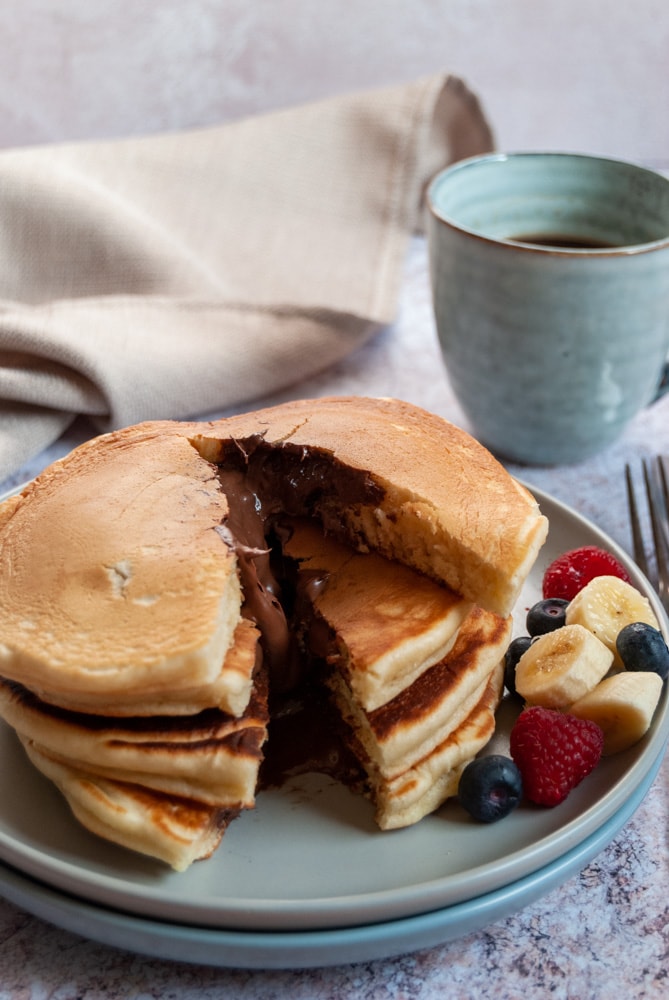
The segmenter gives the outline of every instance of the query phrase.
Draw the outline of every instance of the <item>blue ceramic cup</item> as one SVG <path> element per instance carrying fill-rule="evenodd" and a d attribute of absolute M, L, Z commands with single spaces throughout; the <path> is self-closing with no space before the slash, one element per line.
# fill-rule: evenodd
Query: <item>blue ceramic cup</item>
<path fill-rule="evenodd" d="M 432 293 L 437 330 L 449 380 L 476 436 L 500 457 L 524 464 L 556 464 L 580 462 L 613 442 L 636 413 L 664 391 L 669 350 L 669 178 L 637 165 L 587 154 L 529 153 L 483 155 L 459 162 L 437 174 L 428 190 L 428 231 Z"/>

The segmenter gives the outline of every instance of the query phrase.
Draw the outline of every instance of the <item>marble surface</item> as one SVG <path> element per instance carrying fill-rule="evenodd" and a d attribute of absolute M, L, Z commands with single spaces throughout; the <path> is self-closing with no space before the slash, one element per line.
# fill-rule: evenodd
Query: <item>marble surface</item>
<path fill-rule="evenodd" d="M 367 998 L 371 1000 L 430 1000 L 438 998 L 490 998 L 551 997 L 585 1000 L 608 997 L 659 998 L 668 996 L 669 902 L 669 760 L 665 760 L 659 775 L 638 811 L 603 852 L 562 886 L 513 915 L 452 943 L 382 961 L 298 971 L 249 971 L 213 968 L 146 958 L 92 942 L 50 925 L 0 899 L 0 1000 L 121 998 L 135 1000 L 155 997 L 205 1000 L 227 996 L 243 1000 Z M 397 321 L 354 355 L 307 384 L 294 387 L 292 395 L 310 396 L 342 392 L 403 397 L 467 426 L 452 395 L 438 351 L 431 310 L 424 243 L 417 238 L 411 246 Z M 624 464 L 669 449 L 669 395 L 639 415 L 615 445 L 585 464 L 554 468 L 509 468 L 529 482 L 585 514 L 628 551 L 630 547 L 623 477 Z M 28 463 L 1 487 L 6 490 L 29 477 L 92 432 L 85 424 L 78 424 L 49 452 Z"/>

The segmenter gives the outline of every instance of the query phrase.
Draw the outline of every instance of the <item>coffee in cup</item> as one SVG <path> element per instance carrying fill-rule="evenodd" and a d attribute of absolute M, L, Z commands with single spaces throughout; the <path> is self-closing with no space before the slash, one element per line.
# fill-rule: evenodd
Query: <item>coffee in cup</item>
<path fill-rule="evenodd" d="M 646 168 L 610 158 L 576 153 L 488 154 L 461 161 L 437 174 L 428 189 L 428 232 L 431 282 L 437 331 L 450 383 L 477 437 L 500 457 L 527 464 L 557 464 L 581 461 L 613 442 L 637 412 L 657 397 L 665 374 L 669 344 L 669 178 Z"/>

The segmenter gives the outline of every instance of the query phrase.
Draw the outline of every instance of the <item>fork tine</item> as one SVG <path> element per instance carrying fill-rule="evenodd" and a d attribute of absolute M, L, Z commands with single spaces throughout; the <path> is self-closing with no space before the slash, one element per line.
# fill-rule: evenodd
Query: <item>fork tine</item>
<path fill-rule="evenodd" d="M 639 514 L 636 499 L 630 465 L 626 464 L 625 469 L 628 503 L 632 535 L 633 548 L 635 561 L 645 576 L 648 576 L 648 563 L 645 552 Z"/>
<path fill-rule="evenodd" d="M 663 545 L 662 529 L 658 506 L 657 489 L 656 482 L 653 476 L 653 468 L 649 461 L 645 459 L 642 462 L 642 468 L 647 500 L 654 546 L 657 555 Z"/>
<path fill-rule="evenodd" d="M 667 606 L 669 591 L 669 556 L 667 487 L 665 471 L 661 458 L 657 457 L 655 471 L 649 462 L 643 461 L 643 471 L 647 496 L 655 554 L 657 583 L 657 589 L 663 604 Z"/>
<path fill-rule="evenodd" d="M 658 479 L 662 500 L 662 508 L 661 527 L 666 551 L 669 552 L 669 486 L 666 468 L 665 464 L 662 458 L 658 457 L 657 461 Z"/>

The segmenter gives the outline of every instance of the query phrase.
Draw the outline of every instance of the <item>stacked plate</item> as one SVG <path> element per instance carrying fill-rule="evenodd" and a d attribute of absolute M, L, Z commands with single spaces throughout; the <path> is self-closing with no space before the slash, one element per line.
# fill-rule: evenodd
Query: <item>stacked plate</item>
<path fill-rule="evenodd" d="M 261 793 L 256 809 L 232 824 L 215 856 L 180 874 L 93 837 L 75 822 L 55 788 L 31 767 L 12 731 L 0 724 L 0 893 L 37 916 L 98 941 L 154 956 L 213 965 L 252 968 L 297 968 L 381 958 L 455 939 L 517 910 L 578 872 L 616 835 L 638 807 L 658 771 L 669 734 L 669 708 L 666 690 L 650 731 L 641 743 L 622 754 L 603 760 L 595 772 L 555 810 L 523 806 L 494 826 L 476 824 L 453 802 L 410 829 L 381 834 L 373 823 L 371 806 L 336 783 L 318 775 L 305 775 L 279 790 Z M 550 536 L 518 605 L 518 632 L 523 630 L 524 610 L 539 598 L 544 567 L 561 552 L 588 543 L 609 548 L 627 567 L 635 584 L 648 596 L 669 638 L 669 626 L 656 596 L 625 554 L 594 526 L 558 502 L 533 490 L 550 520 Z M 508 753 L 508 735 L 519 706 L 503 702 L 497 732 L 491 751 Z"/>

